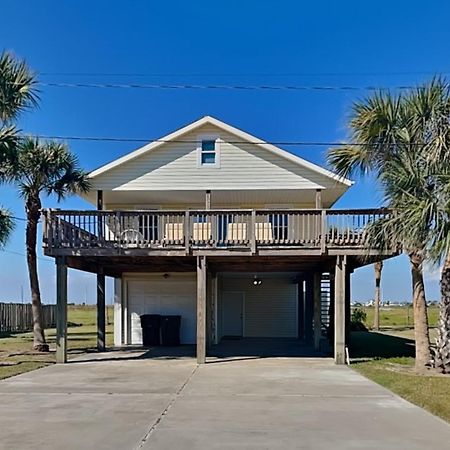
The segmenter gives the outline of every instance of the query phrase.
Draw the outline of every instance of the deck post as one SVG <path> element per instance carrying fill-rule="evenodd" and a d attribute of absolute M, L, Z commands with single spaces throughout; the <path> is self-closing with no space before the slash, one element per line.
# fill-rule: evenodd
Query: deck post
<path fill-rule="evenodd" d="M 105 311 L 105 276 L 101 269 L 97 275 L 97 350 L 101 352 L 101 351 L 105 351 L 106 345 Z"/>
<path fill-rule="evenodd" d="M 197 355 L 197 364 L 204 364 L 206 361 L 206 297 L 207 293 L 206 290 L 207 281 L 206 258 L 205 256 L 198 256 L 197 259 L 197 345 L 196 349 Z"/>
<path fill-rule="evenodd" d="M 335 280 L 334 316 L 334 358 L 336 364 L 345 364 L 345 328 L 346 319 L 345 321 L 346 311 L 345 305 L 346 293 L 346 264 L 347 266 L 346 256 L 340 255 L 336 257 Z"/>
<path fill-rule="evenodd" d="M 321 333 L 321 273 L 315 272 L 313 279 L 313 289 L 314 303 L 313 318 L 314 340 L 314 349 L 317 353 L 320 349 Z"/>
<path fill-rule="evenodd" d="M 56 260 L 56 299 L 57 303 L 56 326 L 56 363 L 67 363 L 67 265 L 64 257 L 58 257 Z"/>
<path fill-rule="evenodd" d="M 102 239 L 103 241 L 104 236 L 103 223 L 103 219 L 101 215 L 98 215 L 98 220 L 97 224 L 98 228 L 98 236 L 101 242 Z M 101 190 L 97 190 L 97 210 L 101 211 L 102 209 L 103 211 L 103 191 Z"/>
<path fill-rule="evenodd" d="M 315 200 L 315 205 L 316 209 L 321 209 L 323 208 L 322 199 L 322 191 L 321 189 L 317 189 L 316 191 Z"/>
<path fill-rule="evenodd" d="M 205 208 L 206 210 L 210 210 L 211 208 L 211 192 L 210 190 L 206 190 L 205 201 Z"/>

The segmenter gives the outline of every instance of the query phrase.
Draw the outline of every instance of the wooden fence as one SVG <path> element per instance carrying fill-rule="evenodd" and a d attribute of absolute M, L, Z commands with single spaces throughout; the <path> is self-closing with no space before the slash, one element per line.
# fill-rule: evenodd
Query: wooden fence
<path fill-rule="evenodd" d="M 18 332 L 29 331 L 33 329 L 32 310 L 31 304 L 4 303 L 0 303 L 0 332 Z M 44 328 L 54 328 L 56 325 L 56 305 L 43 305 L 43 312 Z"/>

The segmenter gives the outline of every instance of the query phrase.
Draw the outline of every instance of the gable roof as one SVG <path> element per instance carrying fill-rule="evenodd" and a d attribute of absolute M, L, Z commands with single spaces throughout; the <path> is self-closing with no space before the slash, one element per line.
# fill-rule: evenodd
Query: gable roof
<path fill-rule="evenodd" d="M 187 133 L 194 131 L 196 129 L 208 124 L 214 126 L 238 137 L 238 138 L 251 143 L 279 156 L 300 166 L 311 170 L 318 173 L 346 186 L 351 186 L 353 182 L 345 178 L 341 177 L 326 169 L 278 147 L 262 140 L 250 134 L 210 116 L 205 116 L 159 139 L 154 141 L 99 168 L 94 170 L 89 174 L 89 178 L 94 178 L 107 172 L 125 163 L 143 155 L 147 154 L 169 142 L 177 140 Z"/>

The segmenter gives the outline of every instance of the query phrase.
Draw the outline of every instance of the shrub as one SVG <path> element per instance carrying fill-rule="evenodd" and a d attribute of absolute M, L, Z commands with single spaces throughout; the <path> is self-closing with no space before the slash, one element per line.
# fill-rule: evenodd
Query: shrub
<path fill-rule="evenodd" d="M 351 315 L 350 327 L 352 331 L 368 331 L 367 326 L 366 328 L 365 322 L 367 318 L 367 314 L 366 313 L 363 309 L 359 308 L 354 308 Z"/>

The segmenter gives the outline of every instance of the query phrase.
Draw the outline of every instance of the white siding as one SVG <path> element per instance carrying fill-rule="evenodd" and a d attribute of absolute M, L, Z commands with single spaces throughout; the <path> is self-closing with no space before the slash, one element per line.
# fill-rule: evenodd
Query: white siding
<path fill-rule="evenodd" d="M 298 302 L 297 285 L 292 282 L 292 275 L 282 275 L 276 276 L 272 275 L 260 276 L 263 281 L 261 286 L 252 286 L 253 275 L 247 275 L 240 277 L 235 276 L 222 278 L 220 282 L 220 291 L 244 292 L 244 337 L 298 337 L 298 323 L 297 306 Z M 220 312 L 227 305 L 220 301 Z"/>
<path fill-rule="evenodd" d="M 336 188 L 336 182 L 330 178 L 286 159 L 254 144 L 234 144 L 237 138 L 212 125 L 206 125 L 182 137 L 186 141 L 196 141 L 199 134 L 217 134 L 222 139 L 220 168 L 197 167 L 197 143 L 167 143 L 152 151 L 125 163 L 93 179 L 93 189 L 112 190 L 146 190 L 150 191 L 181 190 L 202 190 L 206 189 L 219 190 L 232 189 L 236 190 L 265 189 L 297 189 Z"/>
<path fill-rule="evenodd" d="M 193 344 L 196 340 L 196 274 L 178 274 L 172 273 L 168 278 L 164 278 L 162 274 L 149 274 L 130 277 L 127 281 L 128 309 L 130 326 L 131 344 L 142 344 L 142 332 L 140 322 L 140 315 L 145 314 L 157 314 L 182 315 L 181 324 L 180 336 L 182 344 Z"/>

